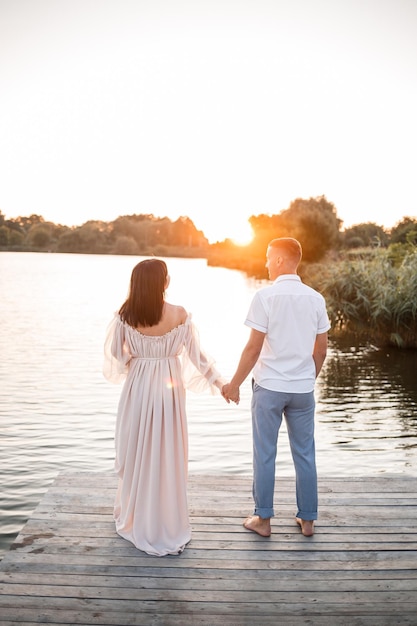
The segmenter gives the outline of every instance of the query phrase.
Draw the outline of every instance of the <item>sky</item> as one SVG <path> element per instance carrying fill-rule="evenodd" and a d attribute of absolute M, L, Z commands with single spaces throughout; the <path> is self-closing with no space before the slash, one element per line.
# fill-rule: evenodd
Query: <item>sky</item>
<path fill-rule="evenodd" d="M 276 214 L 287 208 L 294 199 L 325 196 L 335 207 L 344 227 L 371 221 L 390 229 L 405 216 L 417 217 L 417 0 L 0 0 L 0 209 L 7 218 L 36 213 L 51 221 L 71 226 L 94 220 L 112 221 L 120 215 L 140 213 L 173 219 L 187 215 L 211 242 L 228 238 L 243 242 L 250 234 L 248 217 L 262 213 Z"/>

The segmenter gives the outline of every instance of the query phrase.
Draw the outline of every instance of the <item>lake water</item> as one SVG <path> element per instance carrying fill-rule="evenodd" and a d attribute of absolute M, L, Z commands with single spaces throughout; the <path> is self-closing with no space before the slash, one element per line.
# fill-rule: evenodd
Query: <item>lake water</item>
<path fill-rule="evenodd" d="M 113 468 L 113 434 L 120 387 L 108 383 L 102 376 L 103 343 L 107 325 L 126 296 L 132 267 L 139 261 L 139 257 L 17 253 L 0 252 L 0 482 L 0 556 L 8 547 L 59 472 L 71 470 L 104 471 Z M 417 353 L 331 343 L 329 355 L 317 384 L 316 443 L 319 475 L 417 474 Z M 171 280 L 167 300 L 182 305 L 191 312 L 199 330 L 202 347 L 216 359 L 218 367 L 225 377 L 231 377 L 249 333 L 243 322 L 252 296 L 263 284 L 238 271 L 209 267 L 200 259 L 167 259 Z M 242 387 L 240 405 L 229 405 L 219 396 L 187 394 L 190 453 L 189 472 L 251 475 L 250 379 Z M 293 476 L 293 468 L 284 426 L 280 436 L 276 474 Z"/>

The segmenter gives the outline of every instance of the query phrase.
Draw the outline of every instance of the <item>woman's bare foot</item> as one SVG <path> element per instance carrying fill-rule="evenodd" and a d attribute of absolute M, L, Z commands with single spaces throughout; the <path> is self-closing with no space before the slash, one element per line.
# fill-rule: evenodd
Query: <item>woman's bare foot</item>
<path fill-rule="evenodd" d="M 300 527 L 303 535 L 307 537 L 313 536 L 314 534 L 314 521 L 312 520 L 303 520 L 299 518 L 296 517 L 296 521 L 297 523 Z"/>
<path fill-rule="evenodd" d="M 263 537 L 270 537 L 271 533 L 271 529 L 270 518 L 265 518 L 267 519 L 262 518 L 257 515 L 247 517 L 243 523 L 243 526 L 247 529 L 252 531 L 258 534 Z"/>

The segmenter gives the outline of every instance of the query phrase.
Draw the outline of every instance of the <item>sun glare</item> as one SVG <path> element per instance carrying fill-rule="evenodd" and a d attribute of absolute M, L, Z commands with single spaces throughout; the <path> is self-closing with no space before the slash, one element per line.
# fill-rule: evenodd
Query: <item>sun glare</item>
<path fill-rule="evenodd" d="M 253 240 L 254 234 L 252 229 L 249 224 L 243 223 L 237 227 L 235 232 L 231 238 L 234 244 L 242 246 L 248 245 Z"/>

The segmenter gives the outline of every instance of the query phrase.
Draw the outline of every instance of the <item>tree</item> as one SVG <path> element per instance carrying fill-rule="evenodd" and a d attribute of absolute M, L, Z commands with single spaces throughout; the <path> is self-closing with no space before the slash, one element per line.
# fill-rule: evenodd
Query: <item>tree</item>
<path fill-rule="evenodd" d="M 9 229 L 5 226 L 4 225 L 0 225 L 0 246 L 7 246 L 9 243 Z"/>
<path fill-rule="evenodd" d="M 99 221 L 89 221 L 79 227 L 77 227 L 66 232 L 59 238 L 57 247 L 59 252 L 80 253 L 88 253 L 103 254 L 108 252 L 109 245 L 108 228 L 106 223 Z"/>
<path fill-rule="evenodd" d="M 29 229 L 28 236 L 28 242 L 37 248 L 45 248 L 49 245 L 51 238 L 51 230 L 47 224 L 40 223 L 33 226 Z"/>
<path fill-rule="evenodd" d="M 390 243 L 403 243 L 401 244 L 410 243 L 417 243 L 417 218 L 405 217 L 391 229 L 390 238 Z M 410 232 L 412 233 L 410 236 Z"/>
<path fill-rule="evenodd" d="M 344 247 L 350 249 L 350 248 L 369 247 L 385 247 L 388 242 L 388 234 L 383 227 L 371 222 L 367 222 L 354 225 L 343 232 L 341 238 Z"/>
<path fill-rule="evenodd" d="M 12 229 L 9 228 L 9 246 L 14 247 L 18 247 L 23 246 L 25 237 L 24 238 L 24 234 L 16 230 Z"/>
<path fill-rule="evenodd" d="M 181 216 L 171 226 L 172 241 L 173 245 L 184 247 L 205 247 L 208 243 L 202 231 L 198 231 L 190 218 Z"/>
<path fill-rule="evenodd" d="M 273 215 L 261 214 L 257 216 L 251 216 L 248 220 L 254 234 L 252 242 L 248 246 L 251 255 L 255 257 L 265 258 L 266 248 L 268 244 L 272 239 L 283 236 L 287 236 L 280 215 Z"/>
<path fill-rule="evenodd" d="M 129 236 L 122 235 L 117 236 L 117 237 L 112 250 L 112 254 L 121 255 L 131 255 L 138 254 L 138 245 L 134 238 Z"/>
<path fill-rule="evenodd" d="M 131 215 L 119 216 L 112 224 L 112 231 L 115 238 L 122 236 L 133 238 L 137 245 L 139 252 L 147 253 L 150 247 L 155 245 L 160 242 L 161 237 L 165 237 L 169 238 L 167 231 L 169 227 L 165 222 L 166 218 L 156 218 L 152 215 Z"/>
<path fill-rule="evenodd" d="M 256 217 L 251 217 L 249 221 L 254 233 L 254 242 L 249 247 L 252 253 L 264 255 L 267 244 L 272 239 L 280 237 L 293 237 L 299 240 L 303 249 L 303 259 L 308 262 L 315 262 L 319 260 L 331 249 L 339 245 L 340 235 L 339 231 L 342 221 L 337 216 L 335 207 L 323 196 L 315 198 L 305 199 L 299 198 L 293 201 L 288 208 L 277 215 L 270 216 L 263 214 Z"/>
<path fill-rule="evenodd" d="M 22 216 L 9 220 L 17 225 L 26 232 L 28 232 L 32 226 L 44 223 L 45 221 L 43 217 L 36 214 L 32 214 L 28 217 Z"/>
<path fill-rule="evenodd" d="M 299 240 L 303 249 L 303 260 L 310 262 L 317 262 L 330 250 L 338 246 L 340 242 L 340 228 L 343 222 L 338 218 L 335 206 L 325 198 L 325 195 L 320 197 L 305 199 L 298 198 L 291 203 L 289 208 L 281 213 L 282 223 L 286 230 L 286 236 L 292 236 Z"/>

